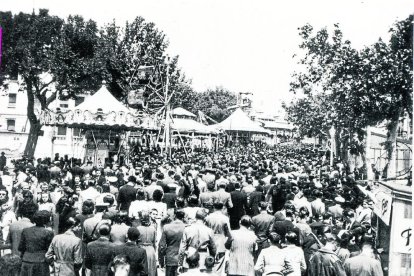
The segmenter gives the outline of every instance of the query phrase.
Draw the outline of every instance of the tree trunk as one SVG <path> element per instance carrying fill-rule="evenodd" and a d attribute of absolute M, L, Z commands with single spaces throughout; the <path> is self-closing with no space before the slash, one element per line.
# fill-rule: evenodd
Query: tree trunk
<path fill-rule="evenodd" d="M 387 157 L 387 161 L 388 159 L 385 169 L 386 175 L 383 177 L 388 178 L 393 178 L 397 176 L 396 173 L 397 173 L 396 158 L 397 153 L 396 148 L 396 141 L 398 128 L 399 116 L 398 117 L 399 113 L 398 111 L 398 115 L 391 120 L 388 124 L 387 143 L 386 142 Z"/>
<path fill-rule="evenodd" d="M 30 129 L 26 145 L 24 152 L 24 155 L 30 158 L 34 157 L 34 155 L 37 144 L 38 139 L 42 125 L 39 123 L 32 124 L 31 122 L 30 127 Z"/>
<path fill-rule="evenodd" d="M 28 158 L 30 158 L 34 157 L 34 155 L 37 144 L 38 139 L 40 132 L 42 126 L 34 111 L 35 109 L 35 100 L 32 82 L 27 78 L 25 81 L 27 85 L 27 96 L 28 100 L 27 109 L 27 116 L 29 120 L 30 124 L 30 129 L 27 141 L 25 148 L 24 153 Z"/>

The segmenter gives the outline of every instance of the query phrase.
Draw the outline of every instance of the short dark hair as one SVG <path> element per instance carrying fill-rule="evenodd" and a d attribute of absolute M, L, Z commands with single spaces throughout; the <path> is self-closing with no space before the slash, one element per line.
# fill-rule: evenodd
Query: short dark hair
<path fill-rule="evenodd" d="M 127 232 L 127 236 L 130 241 L 137 241 L 139 238 L 140 237 L 140 233 L 138 229 L 134 227 L 130 227 Z"/>
<path fill-rule="evenodd" d="M 111 226 L 109 224 L 105 223 L 99 226 L 99 234 L 102 236 L 108 236 L 110 234 L 111 230 Z"/>
<path fill-rule="evenodd" d="M 250 216 L 246 215 L 245 215 L 241 218 L 240 223 L 240 225 L 245 226 L 243 227 L 249 228 L 251 226 L 252 222 L 252 220 Z"/>
<path fill-rule="evenodd" d="M 36 226 L 45 226 L 50 220 L 51 216 L 50 212 L 45 210 L 40 210 L 42 211 L 38 211 L 34 214 L 33 219 L 34 224 L 36 224 Z"/>
<path fill-rule="evenodd" d="M 281 238 L 281 236 L 275 232 L 271 232 L 268 234 L 268 238 L 272 244 L 278 244 L 280 242 Z"/>
<path fill-rule="evenodd" d="M 288 231 L 290 232 L 286 233 L 285 238 L 288 242 L 292 244 L 296 244 L 298 241 L 298 237 L 296 233 L 292 231 Z"/>
<path fill-rule="evenodd" d="M 175 217 L 180 220 L 183 220 L 185 217 L 185 213 L 183 209 L 176 209 L 175 213 Z"/>
<path fill-rule="evenodd" d="M 161 201 L 163 196 L 163 192 L 160 190 L 155 190 L 153 193 L 153 199 L 155 202 L 159 202 Z"/>

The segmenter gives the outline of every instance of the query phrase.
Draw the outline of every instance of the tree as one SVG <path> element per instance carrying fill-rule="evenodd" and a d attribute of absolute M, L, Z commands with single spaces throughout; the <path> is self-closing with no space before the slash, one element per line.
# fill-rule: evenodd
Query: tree
<path fill-rule="evenodd" d="M 124 28 L 117 26 L 115 22 L 107 25 L 100 31 L 99 48 L 98 58 L 103 66 L 103 77 L 106 81 L 112 94 L 120 100 L 127 103 L 129 95 L 142 91 L 149 102 L 148 111 L 151 113 L 158 111 L 165 105 L 164 90 L 166 86 L 166 76 L 169 75 L 169 83 L 168 87 L 170 96 L 174 90 L 174 97 L 178 97 L 182 87 L 180 83 L 184 82 L 184 76 L 178 68 L 178 57 L 176 56 L 167 61 L 166 50 L 168 46 L 168 42 L 163 32 L 158 30 L 153 23 L 148 23 L 142 17 L 138 17 L 131 23 L 127 22 Z M 166 71 L 168 66 L 169 72 Z"/>
<path fill-rule="evenodd" d="M 314 34 L 312 26 L 306 25 L 299 30 L 303 41 L 300 47 L 305 51 L 305 55 L 299 62 L 304 66 L 304 70 L 293 74 L 293 80 L 290 87 L 293 92 L 303 91 L 305 98 L 293 103 L 287 107 L 289 118 L 298 125 L 302 133 L 316 133 L 319 129 L 323 132 L 333 125 L 337 130 L 336 134 L 340 148 L 338 152 L 345 160 L 349 149 L 351 153 L 363 153 L 363 142 L 366 127 L 387 121 L 388 136 L 386 147 L 388 154 L 387 176 L 395 176 L 395 151 L 397 130 L 399 118 L 405 113 L 409 114 L 412 121 L 412 66 L 413 62 L 412 51 L 412 16 L 404 20 L 396 23 L 392 29 L 390 42 L 386 43 L 381 40 L 374 44 L 359 51 L 352 48 L 350 41 L 344 41 L 339 26 L 335 25 L 332 37 L 325 28 Z M 313 115 L 314 119 L 306 118 Z"/>
<path fill-rule="evenodd" d="M 208 89 L 205 91 L 198 94 L 196 103 L 192 110 L 190 107 L 190 111 L 197 113 L 198 110 L 202 111 L 206 115 L 219 122 L 223 120 L 228 117 L 232 113 L 227 108 L 232 105 L 236 105 L 236 95 L 230 91 L 222 87 L 217 87 L 214 89 Z"/>
<path fill-rule="evenodd" d="M 386 43 L 380 40 L 370 47 L 366 47 L 361 54 L 362 61 L 360 74 L 361 78 L 358 84 L 358 89 L 363 92 L 363 107 L 367 116 L 375 123 L 387 122 L 387 140 L 384 147 L 387 151 L 387 162 L 386 167 L 387 177 L 396 177 L 396 142 L 399 119 L 407 113 L 412 123 L 412 111 L 413 101 L 412 97 L 413 77 L 413 36 L 412 38 L 413 29 L 412 25 L 413 17 L 412 15 L 404 20 L 395 23 L 390 30 L 391 36 L 389 43 Z"/>
<path fill-rule="evenodd" d="M 2 24 L 5 33 L 8 33 L 7 41 L 4 41 L 4 53 L 3 74 L 15 78 L 20 77 L 22 81 L 21 88 L 25 90 L 28 99 L 27 116 L 30 123 L 30 128 L 24 154 L 29 157 L 33 157 L 42 126 L 39 119 L 39 113 L 49 108 L 50 104 L 58 97 L 72 97 L 85 89 L 91 89 L 95 87 L 97 70 L 90 70 L 93 66 L 93 53 L 96 47 L 96 24 L 92 21 L 85 22 L 80 16 L 69 17 L 67 22 L 58 17 L 49 15 L 47 10 L 40 9 L 38 14 L 27 14 L 21 13 L 10 18 L 12 24 Z"/>
<path fill-rule="evenodd" d="M 362 116 L 358 97 L 354 92 L 354 83 L 358 78 L 358 67 L 359 53 L 351 47 L 351 42 L 343 39 L 343 35 L 338 24 L 335 24 L 331 35 L 326 28 L 314 33 L 312 26 L 306 25 L 299 30 L 302 41 L 300 48 L 304 50 L 304 55 L 298 62 L 303 66 L 303 70 L 293 74 L 293 80 L 291 84 L 291 90 L 295 93 L 302 91 L 305 97 L 286 107 L 289 119 L 297 125 L 301 134 L 312 135 L 335 138 L 337 147 L 336 155 L 346 161 L 348 157 L 348 152 L 350 148 L 352 153 L 360 154 L 364 151 L 361 143 L 364 137 L 364 128 L 367 122 L 366 117 Z M 329 130 L 332 126 L 335 130 L 335 137 L 329 137 Z"/>

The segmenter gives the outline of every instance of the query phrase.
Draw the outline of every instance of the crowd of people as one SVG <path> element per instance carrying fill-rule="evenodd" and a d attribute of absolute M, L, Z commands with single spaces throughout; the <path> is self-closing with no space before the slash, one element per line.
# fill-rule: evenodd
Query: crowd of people
<path fill-rule="evenodd" d="M 225 148 L 215 152 L 192 153 L 188 156 L 176 152 L 170 157 L 158 152 L 140 152 L 129 165 L 109 161 L 102 167 L 95 167 L 91 161 L 63 157 L 15 160 L 2 168 L 0 188 L 2 255 L 0 262 L 1 275 L 43 276 L 56 275 L 87 275 L 96 276 L 117 275 L 195 275 L 285 275 L 300 276 L 383 275 L 380 256 L 375 247 L 376 234 L 372 222 L 373 218 L 372 203 L 357 187 L 356 181 L 360 176 L 338 160 L 331 167 L 324 153 L 309 146 L 292 145 L 270 148 L 253 146 Z"/>

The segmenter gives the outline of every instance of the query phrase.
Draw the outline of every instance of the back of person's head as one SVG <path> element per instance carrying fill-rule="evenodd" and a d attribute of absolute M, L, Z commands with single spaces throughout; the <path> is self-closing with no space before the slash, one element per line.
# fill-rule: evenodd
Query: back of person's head
<path fill-rule="evenodd" d="M 128 177 L 128 182 L 136 183 L 136 177 L 132 175 Z"/>
<path fill-rule="evenodd" d="M 212 270 L 215 264 L 215 260 L 214 257 L 211 256 L 207 256 L 205 260 L 204 264 L 206 268 L 206 270 Z"/>
<path fill-rule="evenodd" d="M 126 255 L 119 255 L 115 256 L 112 262 L 112 266 L 111 269 L 113 272 L 115 276 L 120 275 L 128 275 L 130 271 L 130 258 Z"/>
<path fill-rule="evenodd" d="M 185 202 L 184 198 L 180 197 L 177 197 L 176 202 L 177 209 L 178 208 L 184 208 L 185 206 Z"/>
<path fill-rule="evenodd" d="M 160 190 L 155 190 L 153 193 L 153 199 L 155 202 L 159 202 L 161 201 L 163 196 L 163 192 Z"/>
<path fill-rule="evenodd" d="M 69 217 L 66 222 L 67 229 L 73 228 L 79 226 L 81 222 L 79 218 L 77 216 L 75 217 Z"/>
<path fill-rule="evenodd" d="M 281 239 L 281 236 L 275 232 L 271 232 L 268 234 L 268 238 L 270 242 L 274 245 L 280 244 L 279 243 Z"/>
<path fill-rule="evenodd" d="M 291 244 L 297 244 L 298 240 L 298 237 L 296 233 L 292 231 L 288 231 L 290 232 L 286 233 L 285 237 L 286 241 L 290 243 Z"/>
<path fill-rule="evenodd" d="M 103 198 L 103 202 L 106 203 L 110 204 L 108 205 L 111 206 L 113 205 L 115 201 L 113 196 L 109 195 L 107 195 Z"/>
<path fill-rule="evenodd" d="M 293 218 L 295 214 L 295 213 L 294 211 L 290 209 L 286 209 L 285 214 L 286 218 Z"/>
<path fill-rule="evenodd" d="M 0 258 L 0 270 L 2 275 L 9 276 L 16 276 L 20 275 L 20 273 L 22 262 L 21 258 L 17 255 L 10 254 L 6 254 Z"/>
<path fill-rule="evenodd" d="M 110 235 L 111 230 L 111 226 L 109 224 L 103 223 L 105 224 L 100 225 L 98 231 L 101 236 L 106 236 Z"/>
<path fill-rule="evenodd" d="M 336 235 L 335 235 L 331 233 L 326 233 L 320 237 L 320 240 L 323 245 L 326 245 L 328 243 L 333 243 L 337 242 L 337 238 Z"/>
<path fill-rule="evenodd" d="M 261 201 L 259 204 L 261 210 L 263 211 L 267 210 L 268 205 L 269 206 L 268 202 L 264 201 Z"/>
<path fill-rule="evenodd" d="M 196 215 L 196 219 L 200 220 L 204 220 L 206 218 L 207 214 L 205 210 L 203 209 L 199 209 L 198 211 L 197 209 Z"/>
<path fill-rule="evenodd" d="M 87 181 L 87 185 L 90 187 L 95 187 L 96 182 L 94 181 L 96 180 L 90 179 Z"/>
<path fill-rule="evenodd" d="M 218 210 L 222 210 L 224 206 L 225 205 L 221 202 L 219 201 L 215 201 L 217 202 L 214 202 L 214 209 Z"/>
<path fill-rule="evenodd" d="M 131 241 L 137 241 L 139 239 L 140 235 L 140 234 L 139 230 L 135 227 L 130 227 L 127 232 L 127 238 Z"/>
<path fill-rule="evenodd" d="M 139 188 L 137 191 L 136 196 L 136 200 L 145 200 L 146 198 L 146 194 L 144 189 L 143 188 Z"/>
<path fill-rule="evenodd" d="M 187 255 L 186 260 L 188 265 L 190 269 L 199 267 L 200 255 L 197 250 L 188 254 Z"/>
<path fill-rule="evenodd" d="M 185 213 L 183 209 L 176 209 L 175 212 L 175 218 L 181 220 L 181 221 L 184 220 L 185 216 Z"/>
<path fill-rule="evenodd" d="M 246 215 L 245 215 L 241 218 L 240 223 L 240 225 L 245 226 L 243 227 L 249 228 L 251 226 L 252 222 L 252 220 L 250 216 Z"/>
<path fill-rule="evenodd" d="M 45 210 L 40 210 L 42 211 L 37 211 L 34 215 L 32 220 L 35 225 L 40 227 L 45 226 L 49 221 L 50 223 L 51 213 Z"/>
<path fill-rule="evenodd" d="M 193 196 L 190 196 L 188 200 L 188 204 L 190 207 L 194 207 L 198 206 L 199 202 L 197 196 L 195 195 L 191 195 Z"/>

